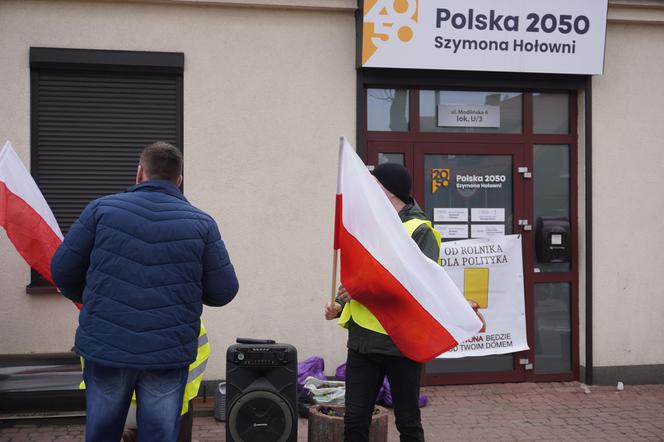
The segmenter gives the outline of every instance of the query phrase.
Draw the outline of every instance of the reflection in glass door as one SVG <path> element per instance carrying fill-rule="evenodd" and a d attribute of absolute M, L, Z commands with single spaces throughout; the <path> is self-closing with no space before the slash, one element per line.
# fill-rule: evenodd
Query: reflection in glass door
<path fill-rule="evenodd" d="M 427 154 L 424 158 L 424 181 L 425 193 L 424 205 L 428 218 L 434 222 L 445 240 L 455 240 L 511 234 L 512 218 L 512 157 L 508 155 L 457 155 Z M 465 209 L 465 211 L 452 211 L 448 209 Z M 461 215 L 462 219 L 456 218 L 452 214 Z"/>

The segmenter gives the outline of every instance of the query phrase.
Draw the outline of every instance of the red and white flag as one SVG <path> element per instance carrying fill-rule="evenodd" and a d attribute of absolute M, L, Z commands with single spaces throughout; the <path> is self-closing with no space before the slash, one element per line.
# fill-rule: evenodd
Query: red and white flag
<path fill-rule="evenodd" d="M 361 303 L 373 313 L 399 349 L 406 357 L 421 362 L 430 360 L 454 347 L 477 333 L 483 324 L 442 267 L 424 255 L 406 231 L 397 213 L 375 179 L 347 141 L 343 137 L 340 146 L 335 228 L 335 248 L 340 250 L 341 282 L 355 300 Z"/>
<path fill-rule="evenodd" d="M 50 282 L 53 283 L 50 268 L 51 259 L 57 248 L 62 241 L 63 235 L 51 210 L 33 179 L 8 141 L 0 152 L 0 225 L 5 229 L 10 240 L 26 262 Z"/>

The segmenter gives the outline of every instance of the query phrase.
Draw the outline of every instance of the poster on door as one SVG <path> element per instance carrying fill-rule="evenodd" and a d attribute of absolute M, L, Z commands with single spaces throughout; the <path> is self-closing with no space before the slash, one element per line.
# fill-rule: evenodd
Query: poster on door
<path fill-rule="evenodd" d="M 439 356 L 439 358 L 455 358 L 503 354 L 528 350 L 526 330 L 521 235 L 507 235 L 494 237 L 450 242 L 442 242 L 441 247 L 441 264 L 467 300 L 474 302 L 479 306 L 478 312 L 484 317 L 485 327 L 478 334 L 463 342 L 451 350 Z"/>

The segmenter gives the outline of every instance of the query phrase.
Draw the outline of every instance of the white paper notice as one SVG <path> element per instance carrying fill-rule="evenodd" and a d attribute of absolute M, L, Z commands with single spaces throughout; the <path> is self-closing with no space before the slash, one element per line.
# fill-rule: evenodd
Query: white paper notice
<path fill-rule="evenodd" d="M 471 222 L 505 222 L 505 208 L 471 208 Z"/>
<path fill-rule="evenodd" d="M 441 224 L 437 224 L 433 227 L 440 233 L 443 240 L 450 239 L 464 239 L 468 238 L 468 225 L 455 225 Z"/>
<path fill-rule="evenodd" d="M 471 238 L 487 238 L 492 237 L 501 236 L 505 235 L 505 224 L 473 224 L 471 227 Z"/>
<path fill-rule="evenodd" d="M 433 216 L 434 218 L 434 222 L 468 222 L 468 208 L 434 208 Z"/>

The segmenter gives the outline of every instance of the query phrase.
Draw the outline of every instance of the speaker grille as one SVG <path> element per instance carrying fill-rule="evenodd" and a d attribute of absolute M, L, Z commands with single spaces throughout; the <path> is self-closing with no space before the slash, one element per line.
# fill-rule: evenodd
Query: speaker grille
<path fill-rule="evenodd" d="M 294 411 L 283 397 L 271 391 L 255 390 L 242 395 L 232 404 L 229 412 L 227 424 L 234 442 L 285 442 L 290 437 L 294 418 Z"/>

